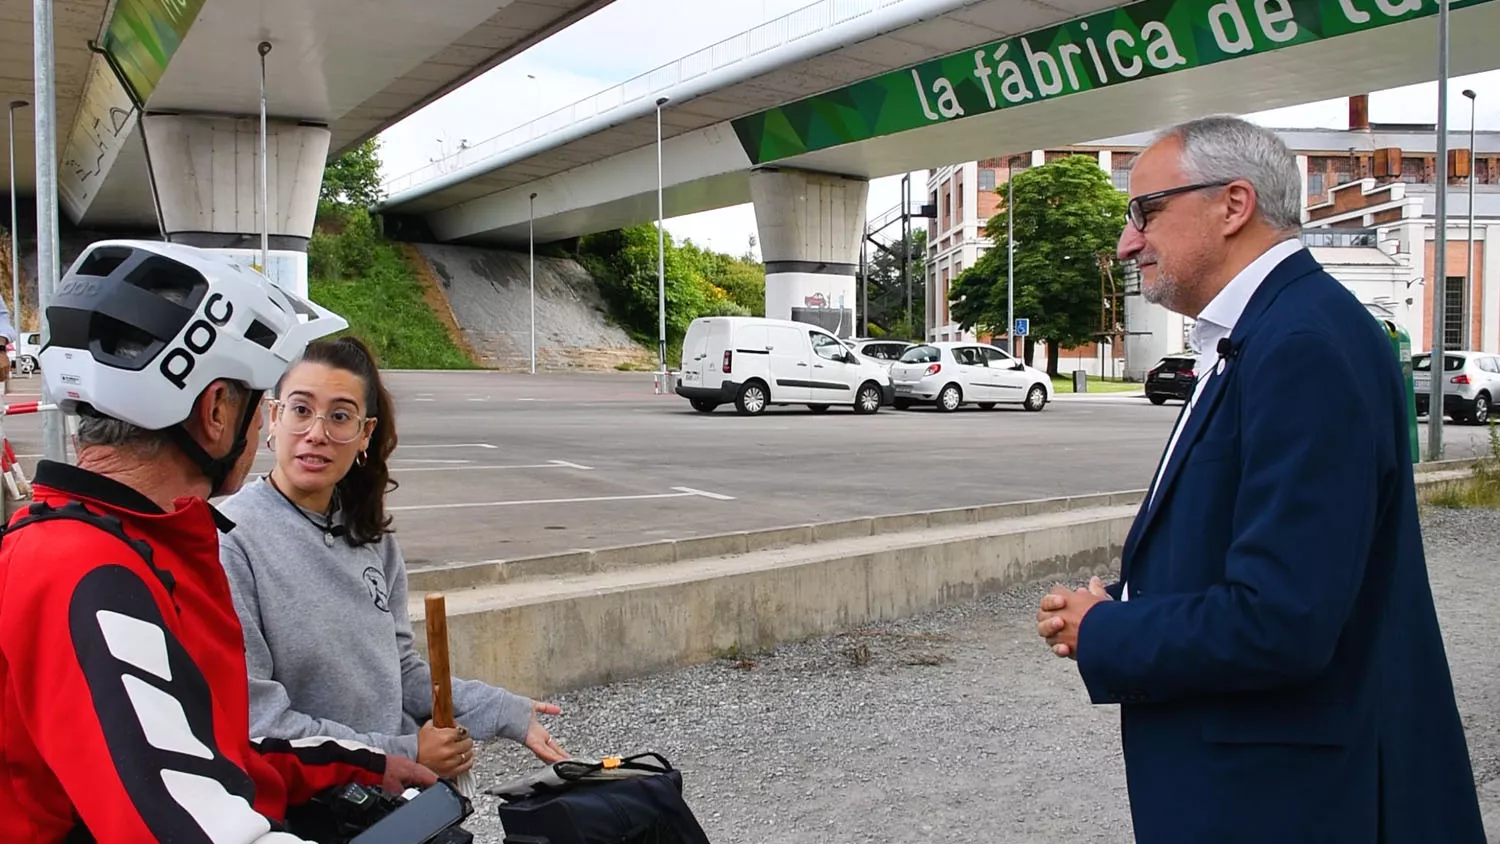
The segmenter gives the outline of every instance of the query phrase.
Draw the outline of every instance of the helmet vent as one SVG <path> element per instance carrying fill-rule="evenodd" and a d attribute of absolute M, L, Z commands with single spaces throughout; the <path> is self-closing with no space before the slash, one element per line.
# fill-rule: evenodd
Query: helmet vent
<path fill-rule="evenodd" d="M 277 338 L 273 329 L 259 320 L 254 320 L 245 333 L 246 339 L 267 349 L 271 349 Z"/>

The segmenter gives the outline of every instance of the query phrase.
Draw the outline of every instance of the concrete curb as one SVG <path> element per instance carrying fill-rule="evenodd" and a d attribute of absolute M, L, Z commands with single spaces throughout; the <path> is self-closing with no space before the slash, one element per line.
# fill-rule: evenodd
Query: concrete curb
<path fill-rule="evenodd" d="M 455 676 L 478 679 L 538 698 L 581 687 L 618 681 L 971 601 L 1021 583 L 1053 577 L 1074 580 L 1087 573 L 1115 570 L 1145 490 L 1139 490 L 902 514 L 485 563 L 411 573 L 408 607 L 419 652 L 425 651 L 424 592 L 445 591 L 452 665 Z M 1466 477 L 1473 461 L 1447 461 L 1415 470 L 1419 490 Z"/>
<path fill-rule="evenodd" d="M 485 587 L 540 578 L 604 573 L 624 569 L 754 553 L 759 551 L 965 524 L 976 524 L 1019 517 L 1107 506 L 1138 505 L 1145 495 L 1145 489 L 1078 496 L 1058 497 L 895 514 L 728 533 L 597 549 L 581 549 L 530 557 L 454 563 L 408 571 L 408 590 L 413 594 Z"/>

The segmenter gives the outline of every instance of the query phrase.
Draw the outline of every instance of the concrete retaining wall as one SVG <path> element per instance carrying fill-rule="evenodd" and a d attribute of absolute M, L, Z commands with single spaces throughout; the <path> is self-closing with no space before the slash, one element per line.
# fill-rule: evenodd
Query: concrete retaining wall
<path fill-rule="evenodd" d="M 740 555 L 508 583 L 446 593 L 452 667 L 457 676 L 481 679 L 535 696 L 642 675 L 737 652 L 753 651 L 878 620 L 902 617 L 973 599 L 1033 579 L 1117 568 L 1123 543 L 1136 510 L 1134 504 L 1067 511 L 790 546 Z M 422 592 L 413 591 L 410 608 L 422 649 Z"/>

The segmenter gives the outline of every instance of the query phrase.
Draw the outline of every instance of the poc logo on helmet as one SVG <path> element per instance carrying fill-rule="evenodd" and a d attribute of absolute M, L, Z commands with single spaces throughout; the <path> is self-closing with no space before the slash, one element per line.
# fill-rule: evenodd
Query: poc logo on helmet
<path fill-rule="evenodd" d="M 234 313 L 233 304 L 225 299 L 220 293 L 214 292 L 208 297 L 203 309 L 204 317 L 197 318 L 190 323 L 182 338 L 182 345 L 172 349 L 160 360 L 159 369 L 164 376 L 180 390 L 186 388 L 188 377 L 196 365 L 197 355 L 202 355 L 211 349 L 218 337 L 218 329 L 227 325 Z M 221 302 L 223 306 L 222 313 L 216 313 L 216 307 Z"/>

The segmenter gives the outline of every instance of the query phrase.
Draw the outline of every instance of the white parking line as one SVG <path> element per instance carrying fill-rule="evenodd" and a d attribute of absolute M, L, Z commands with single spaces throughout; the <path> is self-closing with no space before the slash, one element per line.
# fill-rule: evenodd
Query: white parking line
<path fill-rule="evenodd" d="M 585 466 L 567 461 L 555 460 L 549 460 L 548 462 L 564 467 L 587 471 L 591 471 L 593 467 Z"/>
<path fill-rule="evenodd" d="M 603 496 L 559 499 L 520 500 L 485 502 L 466 502 L 388 507 L 386 511 L 406 511 L 503 507 L 537 505 L 548 505 L 618 501 L 656 500 L 689 497 L 704 497 L 720 500 L 733 500 L 729 497 L 697 490 L 666 493 L 616 496 Z M 687 490 L 679 487 L 674 489 Z"/>
<path fill-rule="evenodd" d="M 401 449 L 433 449 L 456 448 L 474 448 L 497 449 L 498 446 L 486 443 L 461 443 L 457 444 L 403 444 L 398 447 Z"/>
<path fill-rule="evenodd" d="M 703 491 L 686 487 L 673 487 L 674 490 L 715 500 L 728 501 L 735 499 L 731 496 Z"/>
<path fill-rule="evenodd" d="M 564 461 L 550 460 L 545 463 L 497 465 L 489 464 L 472 464 L 472 461 L 460 461 L 469 465 L 451 465 L 414 468 L 407 468 L 395 467 L 394 471 L 404 474 L 419 472 L 486 470 L 496 471 L 501 470 L 554 469 L 566 468 L 587 471 L 591 471 L 592 467 L 584 466 Z"/>

